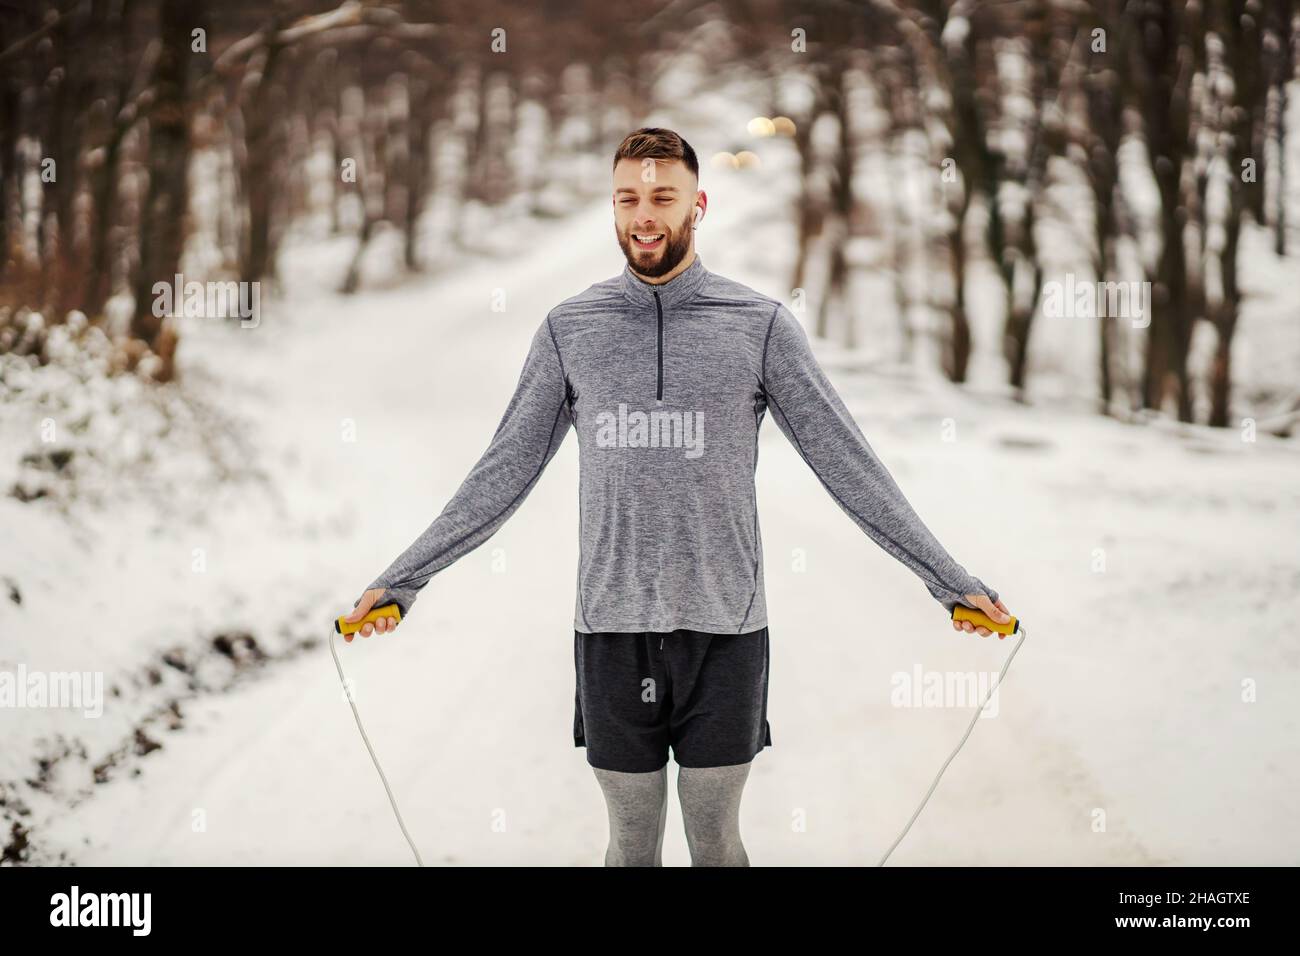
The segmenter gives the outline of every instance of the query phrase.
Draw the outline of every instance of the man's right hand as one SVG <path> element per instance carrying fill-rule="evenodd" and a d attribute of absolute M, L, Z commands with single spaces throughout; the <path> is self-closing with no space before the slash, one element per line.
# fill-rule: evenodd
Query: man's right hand
<path fill-rule="evenodd" d="M 365 617 L 379 601 L 386 592 L 386 588 L 374 588 L 364 592 L 354 610 L 343 619 L 349 623 L 355 623 Z M 374 632 L 382 633 L 394 631 L 398 626 L 399 622 L 395 617 L 382 617 L 372 624 L 368 622 L 363 625 L 358 632 L 364 637 L 369 637 Z M 345 642 L 351 642 L 355 634 L 349 634 L 345 636 Z"/>
<path fill-rule="evenodd" d="M 976 605 L 978 609 L 999 624 L 1007 624 L 1011 618 L 1008 609 L 1000 599 L 994 604 L 986 594 L 967 594 L 966 598 Z M 985 638 L 994 632 L 983 626 L 975 626 L 971 621 L 960 621 L 953 619 L 952 624 L 955 630 L 977 633 Z M 1005 639 L 1005 635 L 999 633 L 999 639 Z"/>

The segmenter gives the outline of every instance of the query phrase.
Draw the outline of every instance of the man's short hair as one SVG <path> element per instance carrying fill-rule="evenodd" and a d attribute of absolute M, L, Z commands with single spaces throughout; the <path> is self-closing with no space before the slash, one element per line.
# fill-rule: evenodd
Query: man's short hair
<path fill-rule="evenodd" d="M 683 138 L 674 131 L 661 128 L 645 127 L 628 134 L 617 148 L 613 163 L 614 168 L 621 159 L 627 158 L 640 160 L 649 158 L 667 160 L 680 160 L 698 180 L 699 166 L 695 151 Z"/>

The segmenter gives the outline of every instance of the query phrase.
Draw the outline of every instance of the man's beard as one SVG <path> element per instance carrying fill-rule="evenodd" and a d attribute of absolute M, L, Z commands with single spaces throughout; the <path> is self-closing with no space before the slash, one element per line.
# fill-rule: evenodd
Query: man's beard
<path fill-rule="evenodd" d="M 616 236 L 629 265 L 634 272 L 649 278 L 655 278 L 665 275 L 680 264 L 689 249 L 691 241 L 691 231 L 687 225 L 693 212 L 693 207 L 691 211 L 678 229 L 672 231 L 665 237 L 664 246 L 658 260 L 652 263 L 638 260 L 639 255 L 633 244 L 631 229 L 625 234 L 621 233 L 616 223 Z"/>

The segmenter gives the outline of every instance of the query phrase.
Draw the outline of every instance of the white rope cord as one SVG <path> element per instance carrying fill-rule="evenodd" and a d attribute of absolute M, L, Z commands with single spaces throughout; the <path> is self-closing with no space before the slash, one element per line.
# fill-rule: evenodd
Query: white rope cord
<path fill-rule="evenodd" d="M 907 834 L 935 790 L 944 772 L 963 746 L 992 695 L 999 687 L 1013 658 L 1023 644 L 1027 635 L 1022 625 L 1018 625 L 1019 641 L 1013 648 L 1003 665 L 997 680 L 985 696 L 984 700 L 976 710 L 962 738 L 938 772 L 925 796 L 902 831 L 877 864 L 878 867 L 882 866 Z"/>
<path fill-rule="evenodd" d="M 330 648 L 336 667 L 362 738 L 378 772 L 399 825 L 419 866 L 424 866 L 419 853 L 405 825 L 390 787 L 365 731 L 335 648 L 335 632 L 331 631 L 329 640 Z"/>
<path fill-rule="evenodd" d="M 958 744 L 939 770 L 925 795 L 906 825 L 876 865 L 882 867 L 892 853 L 906 836 L 933 794 L 943 774 L 964 745 L 992 695 L 999 688 L 1012 660 L 1028 636 L 1022 625 L 1017 631 L 1021 638 L 1013 648 L 1003 665 L 997 680 L 973 715 L 970 723 Z M 365 731 L 337 653 L 335 643 L 335 633 L 331 632 L 329 641 L 331 653 L 361 736 L 378 772 L 401 830 L 419 866 L 424 866 L 419 853 L 405 825 L 390 787 L 377 757 Z"/>

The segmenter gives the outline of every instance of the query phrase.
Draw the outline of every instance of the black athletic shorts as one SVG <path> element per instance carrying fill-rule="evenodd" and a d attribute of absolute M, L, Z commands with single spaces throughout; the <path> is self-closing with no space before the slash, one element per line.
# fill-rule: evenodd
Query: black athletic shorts
<path fill-rule="evenodd" d="M 767 716 L 769 660 L 768 628 L 744 634 L 717 634 L 686 630 L 661 633 L 586 633 L 575 630 L 575 684 L 574 746 L 587 748 L 587 760 L 593 767 L 622 772 L 653 772 L 667 764 L 670 746 L 679 767 L 712 767 L 745 764 L 772 741 Z"/>

